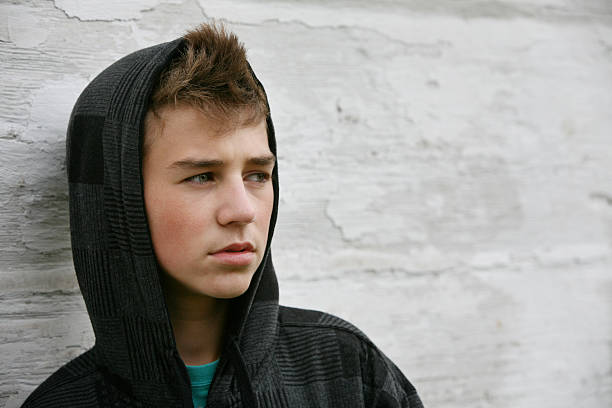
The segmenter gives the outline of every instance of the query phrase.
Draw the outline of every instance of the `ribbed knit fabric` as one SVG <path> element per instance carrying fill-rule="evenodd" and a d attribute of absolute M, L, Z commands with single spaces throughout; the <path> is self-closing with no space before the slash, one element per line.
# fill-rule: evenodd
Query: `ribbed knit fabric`
<path fill-rule="evenodd" d="M 184 41 L 180 39 L 135 52 L 119 60 L 96 77 L 80 96 L 72 112 L 67 135 L 67 157 L 71 238 L 74 266 L 96 338 L 94 347 L 62 367 L 38 387 L 24 403 L 23 407 L 193 407 L 188 371 L 178 354 L 162 290 L 159 269 L 152 246 L 144 205 L 141 166 L 143 122 L 151 92 L 161 72 L 181 48 Z M 382 407 L 423 407 L 415 389 L 390 360 L 362 333 L 349 323 L 325 313 L 278 306 L 278 287 L 270 250 L 278 208 L 278 164 L 272 175 L 275 199 L 265 255 L 245 294 L 232 300 L 225 343 L 207 399 L 207 408 L 233 407 L 331 407 L 335 408 Z M 276 143 L 272 119 L 267 117 L 269 147 L 276 156 Z"/>

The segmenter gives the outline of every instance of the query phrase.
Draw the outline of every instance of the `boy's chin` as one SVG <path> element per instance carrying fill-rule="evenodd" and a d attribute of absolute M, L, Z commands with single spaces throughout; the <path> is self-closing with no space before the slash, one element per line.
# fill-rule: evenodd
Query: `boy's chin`
<path fill-rule="evenodd" d="M 215 275 L 209 275 L 204 278 L 184 280 L 177 279 L 166 272 L 163 275 L 163 286 L 166 294 L 178 300 L 184 297 L 185 299 L 197 296 L 220 299 L 230 299 L 238 297 L 245 293 L 249 287 L 255 271 L 243 271 L 235 272 L 222 272 Z"/>
<path fill-rule="evenodd" d="M 230 290 L 225 291 L 221 290 L 216 292 L 212 294 L 207 295 L 217 299 L 232 299 L 240 296 L 246 292 L 248 288 L 248 286 L 242 290 L 235 290 L 237 289 L 233 288 Z"/>
<path fill-rule="evenodd" d="M 238 297 L 245 293 L 248 289 L 251 281 L 250 277 L 243 276 L 237 279 L 223 279 L 208 287 L 206 289 L 202 294 L 219 299 L 230 299 Z"/>

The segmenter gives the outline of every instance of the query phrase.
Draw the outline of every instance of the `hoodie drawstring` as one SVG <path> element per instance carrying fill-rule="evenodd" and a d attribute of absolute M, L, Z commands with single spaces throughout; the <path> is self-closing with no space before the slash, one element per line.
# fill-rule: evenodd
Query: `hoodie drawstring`
<path fill-rule="evenodd" d="M 246 366 L 236 338 L 234 337 L 231 342 L 230 342 L 234 349 L 234 353 L 232 353 L 235 360 L 237 372 L 239 387 L 244 406 L 251 408 L 256 408 L 259 406 Z"/>

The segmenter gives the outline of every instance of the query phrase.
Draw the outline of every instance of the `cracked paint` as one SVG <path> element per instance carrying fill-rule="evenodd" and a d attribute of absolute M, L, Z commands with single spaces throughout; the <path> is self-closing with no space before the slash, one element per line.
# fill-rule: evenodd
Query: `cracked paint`
<path fill-rule="evenodd" d="M 124 21 L 134 21 L 142 18 L 143 13 L 153 11 L 163 1 L 133 0 L 129 1 L 117 0 L 107 0 L 103 1 L 93 0 L 54 0 L 54 4 L 57 9 L 61 11 L 69 18 L 74 18 L 80 21 L 97 21 L 101 22 Z M 162 3 L 180 4 L 181 1 L 166 1 Z"/>

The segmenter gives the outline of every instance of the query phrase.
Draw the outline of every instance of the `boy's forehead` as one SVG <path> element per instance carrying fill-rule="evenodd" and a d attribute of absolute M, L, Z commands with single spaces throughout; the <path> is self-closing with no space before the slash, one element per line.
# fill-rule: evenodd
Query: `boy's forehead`
<path fill-rule="evenodd" d="M 268 138 L 267 123 L 265 117 L 254 123 L 240 121 L 241 117 L 224 120 L 211 119 L 197 108 L 186 105 L 165 106 L 157 110 L 148 112 L 145 120 L 143 150 L 145 154 L 156 141 L 163 139 L 165 144 L 172 143 L 179 143 L 186 146 L 205 143 L 206 141 L 213 142 L 205 145 L 210 149 L 214 149 L 218 142 L 229 137 L 242 129 L 250 129 L 263 130 L 266 135 L 265 142 L 260 138 L 255 138 L 249 143 L 265 145 L 257 148 L 270 151 Z"/>

